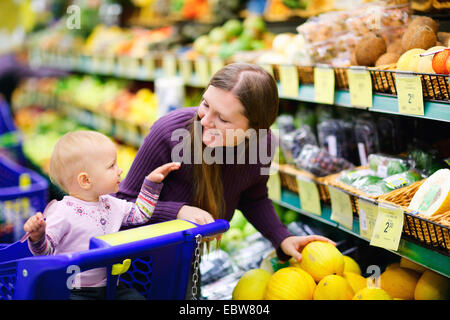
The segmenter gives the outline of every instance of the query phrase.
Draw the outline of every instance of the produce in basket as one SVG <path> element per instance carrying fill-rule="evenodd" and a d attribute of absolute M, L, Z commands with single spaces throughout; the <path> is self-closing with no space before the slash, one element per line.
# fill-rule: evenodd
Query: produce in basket
<path fill-rule="evenodd" d="M 384 178 L 400 173 L 407 171 L 411 166 L 407 160 L 402 158 L 388 155 L 380 154 L 370 154 L 368 158 L 369 165 L 370 169 L 374 171 L 380 177 Z"/>
<path fill-rule="evenodd" d="M 285 134 L 281 135 L 280 140 L 280 144 L 286 159 L 289 163 L 294 163 L 294 159 L 298 157 L 302 150 L 305 145 L 318 145 L 314 134 L 311 130 L 309 126 L 306 125 L 301 128 L 295 130 Z"/>
<path fill-rule="evenodd" d="M 313 174 L 316 176 L 321 177 L 339 172 L 340 171 L 354 167 L 354 165 L 348 161 L 343 158 L 334 157 L 325 150 L 317 146 L 311 145 L 305 145 L 302 150 L 302 151 L 298 157 L 294 159 L 294 161 L 297 167 Z"/>
<path fill-rule="evenodd" d="M 450 169 L 440 169 L 427 178 L 423 184 L 418 189 L 411 201 L 408 207 L 410 209 L 419 212 L 419 214 L 429 217 L 450 211 Z"/>
<path fill-rule="evenodd" d="M 379 144 L 378 133 L 377 128 L 375 122 L 370 119 L 365 119 L 361 118 L 356 121 L 354 132 L 356 143 L 358 147 L 359 160 L 362 165 L 367 165 L 367 156 L 375 153 L 379 152 Z"/>

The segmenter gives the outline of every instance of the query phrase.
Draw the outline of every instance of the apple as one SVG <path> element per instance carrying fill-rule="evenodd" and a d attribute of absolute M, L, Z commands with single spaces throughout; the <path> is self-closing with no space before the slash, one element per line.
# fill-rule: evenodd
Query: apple
<path fill-rule="evenodd" d="M 450 67 L 449 57 L 450 59 L 450 48 L 447 48 L 442 51 L 435 54 L 434 55 L 432 61 L 432 67 L 434 71 L 438 74 L 449 74 L 450 72 L 449 65 Z"/>

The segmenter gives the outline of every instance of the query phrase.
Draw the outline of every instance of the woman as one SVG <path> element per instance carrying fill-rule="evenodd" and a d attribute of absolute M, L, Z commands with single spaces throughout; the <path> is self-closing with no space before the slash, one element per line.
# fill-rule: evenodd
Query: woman
<path fill-rule="evenodd" d="M 240 209 L 251 224 L 274 245 L 280 260 L 286 260 L 290 258 L 301 259 L 301 250 L 308 242 L 318 240 L 331 241 L 321 236 L 292 236 L 279 219 L 269 198 L 266 185 L 268 180 L 267 170 L 270 166 L 270 157 L 267 162 L 261 157 L 254 161 L 255 152 L 259 155 L 261 149 L 272 150 L 271 137 L 269 129 L 276 119 L 278 112 L 278 93 L 276 84 L 272 76 L 259 66 L 242 63 L 234 63 L 226 66 L 217 72 L 210 81 L 199 107 L 179 109 L 164 116 L 155 122 L 140 148 L 126 178 L 121 184 L 117 197 L 129 200 L 136 199 L 144 179 L 149 172 L 166 163 L 180 160 L 173 159 L 174 155 L 183 158 L 180 170 L 168 174 L 150 223 L 165 221 L 175 219 L 184 219 L 200 224 L 207 224 L 219 218 L 231 221 L 235 209 Z M 251 140 L 255 138 L 259 140 L 257 152 Z M 220 159 L 224 161 L 210 161 Z"/>

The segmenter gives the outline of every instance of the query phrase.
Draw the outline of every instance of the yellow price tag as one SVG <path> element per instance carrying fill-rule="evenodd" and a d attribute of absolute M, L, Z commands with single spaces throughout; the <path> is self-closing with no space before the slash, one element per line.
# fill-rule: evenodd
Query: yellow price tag
<path fill-rule="evenodd" d="M 330 218 L 335 221 L 347 228 L 351 230 L 353 225 L 353 214 L 350 196 L 347 194 L 333 187 L 329 186 L 329 190 L 332 210 L 331 216 Z"/>
<path fill-rule="evenodd" d="M 177 69 L 176 66 L 176 59 L 174 55 L 172 55 L 168 54 L 170 55 L 165 55 L 163 58 L 163 66 L 164 76 L 168 77 L 172 77 L 176 76 Z"/>
<path fill-rule="evenodd" d="M 365 70 L 355 69 L 348 69 L 347 74 L 349 82 L 349 89 L 350 95 L 351 105 L 355 107 L 366 107 L 370 108 L 373 106 L 372 91 L 372 83 L 369 71 Z"/>
<path fill-rule="evenodd" d="M 375 225 L 373 230 L 373 234 L 370 243 L 370 245 L 381 247 L 385 249 L 392 250 L 396 251 L 398 248 L 403 228 L 403 210 L 397 207 L 392 207 L 385 204 L 380 203 L 378 207 L 378 214 Z"/>
<path fill-rule="evenodd" d="M 224 61 L 222 59 L 215 57 L 213 58 L 212 58 L 210 62 L 211 74 L 213 75 L 218 71 L 224 67 L 225 65 Z"/>
<path fill-rule="evenodd" d="M 423 94 L 421 80 L 419 76 L 413 75 L 408 75 L 396 73 L 396 83 L 399 109 L 399 113 L 403 114 L 420 115 L 424 116 L 424 111 Z"/>
<path fill-rule="evenodd" d="M 182 59 L 181 58 L 179 68 L 180 66 L 180 72 L 183 79 L 186 84 L 188 84 L 191 82 L 192 74 L 192 65 L 190 60 L 186 59 Z"/>
<path fill-rule="evenodd" d="M 274 74 L 272 65 L 268 64 L 260 64 L 261 67 L 265 70 L 273 77 L 274 77 Z"/>
<path fill-rule="evenodd" d="M 155 65 L 155 61 L 153 56 L 152 55 L 148 55 L 144 57 L 142 61 L 143 67 L 146 72 L 147 73 L 145 73 L 148 79 L 153 79 L 154 77 Z"/>
<path fill-rule="evenodd" d="M 377 205 L 359 198 L 358 199 L 359 217 L 360 235 L 369 241 L 372 237 L 373 229 L 374 228 L 378 213 L 378 207 Z"/>
<path fill-rule="evenodd" d="M 20 189 L 25 190 L 29 189 L 31 186 L 31 178 L 29 174 L 27 173 L 22 173 L 19 177 L 19 187 Z"/>
<path fill-rule="evenodd" d="M 280 201 L 281 199 L 281 182 L 278 170 L 273 167 L 271 167 L 271 173 L 269 176 L 268 183 L 267 181 L 268 194 L 269 198 L 276 201 Z M 272 170 L 277 170 L 277 172 L 273 172 Z"/>
<path fill-rule="evenodd" d="M 327 67 L 314 67 L 314 83 L 315 101 L 319 103 L 330 104 L 334 104 L 335 84 L 335 80 L 334 69 Z"/>
<path fill-rule="evenodd" d="M 322 212 L 321 211 L 321 206 L 319 192 L 316 184 L 312 181 L 308 179 L 301 176 L 297 176 L 297 183 L 299 191 L 299 195 L 301 204 L 301 208 L 308 212 L 315 214 L 320 216 Z"/>
<path fill-rule="evenodd" d="M 209 69 L 208 60 L 205 58 L 199 58 L 195 60 L 195 70 L 199 83 L 201 86 L 205 86 L 208 84 L 210 76 L 209 73 Z"/>
<path fill-rule="evenodd" d="M 299 85 L 299 79 L 297 69 L 297 67 L 292 65 L 280 65 L 279 70 L 280 74 L 280 78 L 281 90 L 283 96 L 287 97 L 291 97 L 295 98 L 298 97 Z"/>

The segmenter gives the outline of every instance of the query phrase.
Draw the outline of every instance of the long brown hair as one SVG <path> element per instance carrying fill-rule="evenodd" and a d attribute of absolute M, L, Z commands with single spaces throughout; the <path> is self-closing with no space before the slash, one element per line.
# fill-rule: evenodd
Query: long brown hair
<path fill-rule="evenodd" d="M 236 98 L 240 101 L 244 108 L 244 114 L 249 122 L 249 127 L 256 130 L 261 129 L 268 129 L 274 122 L 277 116 L 279 103 L 277 86 L 272 76 L 260 66 L 246 63 L 235 63 L 227 65 L 215 73 L 211 79 L 207 87 L 212 86 L 233 93 Z M 194 205 L 210 213 L 214 219 L 222 218 L 225 211 L 225 205 L 223 197 L 223 186 L 221 172 L 221 165 L 216 163 L 210 164 L 206 164 L 202 159 L 201 164 L 194 164 L 193 181 L 194 185 L 193 192 Z M 202 146 L 202 156 L 205 146 L 202 141 L 202 129 L 198 115 L 195 115 L 193 123 L 190 129 L 192 154 L 194 155 L 194 146 Z"/>

